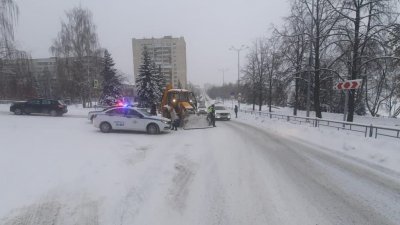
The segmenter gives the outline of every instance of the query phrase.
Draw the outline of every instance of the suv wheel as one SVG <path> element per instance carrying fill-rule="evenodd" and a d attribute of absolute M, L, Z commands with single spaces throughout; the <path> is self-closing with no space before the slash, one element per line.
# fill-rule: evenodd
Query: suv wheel
<path fill-rule="evenodd" d="M 111 125 L 107 122 L 103 122 L 100 124 L 100 128 L 101 132 L 105 133 L 109 133 L 112 129 Z"/>
<path fill-rule="evenodd" d="M 22 115 L 23 112 L 22 111 L 20 108 L 16 108 L 14 112 L 15 115 Z"/>
<path fill-rule="evenodd" d="M 50 111 L 50 115 L 54 117 L 58 115 L 57 111 L 53 109 L 53 110 Z"/>
<path fill-rule="evenodd" d="M 150 124 L 149 126 L 148 124 L 147 131 L 149 134 L 158 134 L 159 132 L 159 127 L 155 124 Z"/>

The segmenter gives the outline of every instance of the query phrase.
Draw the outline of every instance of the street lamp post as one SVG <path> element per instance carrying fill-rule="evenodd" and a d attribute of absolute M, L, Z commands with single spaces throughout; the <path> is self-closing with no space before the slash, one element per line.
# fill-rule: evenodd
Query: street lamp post
<path fill-rule="evenodd" d="M 239 90 L 240 86 L 240 51 L 241 51 L 248 48 L 247 46 L 243 45 L 242 45 L 238 48 L 237 48 L 233 46 L 228 50 L 232 50 L 237 52 L 238 66 L 238 73 L 237 88 L 238 104 L 239 109 L 240 107 L 239 94 L 240 88 Z"/>

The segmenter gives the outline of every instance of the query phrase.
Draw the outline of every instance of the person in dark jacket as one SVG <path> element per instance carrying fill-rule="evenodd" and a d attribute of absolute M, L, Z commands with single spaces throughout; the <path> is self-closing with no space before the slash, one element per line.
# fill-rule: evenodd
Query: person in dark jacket
<path fill-rule="evenodd" d="M 235 104 L 234 111 L 237 119 L 238 108 L 237 104 L 236 106 Z"/>
<path fill-rule="evenodd" d="M 211 123 L 213 126 L 214 127 L 216 127 L 215 122 L 215 107 L 213 103 L 210 107 L 209 111 L 211 112 L 209 112 Z"/>
<path fill-rule="evenodd" d="M 157 115 L 157 113 L 156 104 L 153 103 L 150 110 L 150 114 L 153 115 Z"/>

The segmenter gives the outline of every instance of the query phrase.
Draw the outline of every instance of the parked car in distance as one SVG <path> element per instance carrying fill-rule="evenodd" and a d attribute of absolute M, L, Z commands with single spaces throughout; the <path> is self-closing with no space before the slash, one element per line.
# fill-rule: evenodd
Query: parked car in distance
<path fill-rule="evenodd" d="M 207 108 L 205 107 L 200 107 L 197 109 L 197 113 L 200 114 L 209 114 L 207 112 Z"/>
<path fill-rule="evenodd" d="M 10 107 L 10 112 L 12 112 L 16 115 L 28 114 L 28 115 L 32 113 L 44 114 L 48 114 L 52 116 L 61 116 L 66 113 L 68 112 L 67 107 L 68 106 L 61 101 L 62 100 L 44 99 L 31 99 L 27 101 L 21 101 L 12 103 Z"/>
<path fill-rule="evenodd" d="M 154 116 L 150 114 L 144 109 L 137 108 L 131 107 L 115 107 L 94 115 L 93 120 L 93 125 L 98 128 L 99 128 L 101 132 L 106 133 L 110 132 L 113 130 L 118 130 L 135 131 L 146 132 L 150 134 L 156 134 L 170 130 L 171 120 L 160 116 Z"/>
<path fill-rule="evenodd" d="M 218 120 L 229 120 L 231 119 L 231 115 L 229 110 L 227 110 L 225 106 L 216 105 L 215 108 L 215 119 Z"/>

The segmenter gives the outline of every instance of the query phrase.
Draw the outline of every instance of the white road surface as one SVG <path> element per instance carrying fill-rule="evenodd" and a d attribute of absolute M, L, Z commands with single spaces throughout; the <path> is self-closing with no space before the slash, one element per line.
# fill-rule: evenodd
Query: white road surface
<path fill-rule="evenodd" d="M 367 225 L 398 225 L 400 220 L 400 177 L 336 155 L 324 149 L 318 149 L 308 144 L 284 138 L 235 121 L 217 122 L 217 127 L 210 129 L 179 131 L 157 136 L 133 133 L 121 133 L 101 134 L 84 119 L 74 116 L 58 118 L 38 116 L 17 116 L 1 113 L 0 120 L 4 124 L 0 128 L 0 135 L 3 139 L 0 154 L 0 225 L 62 225 L 77 224 L 154 225 L 158 224 L 239 225 L 267 224 L 274 225 L 348 225 L 352 224 Z"/>

